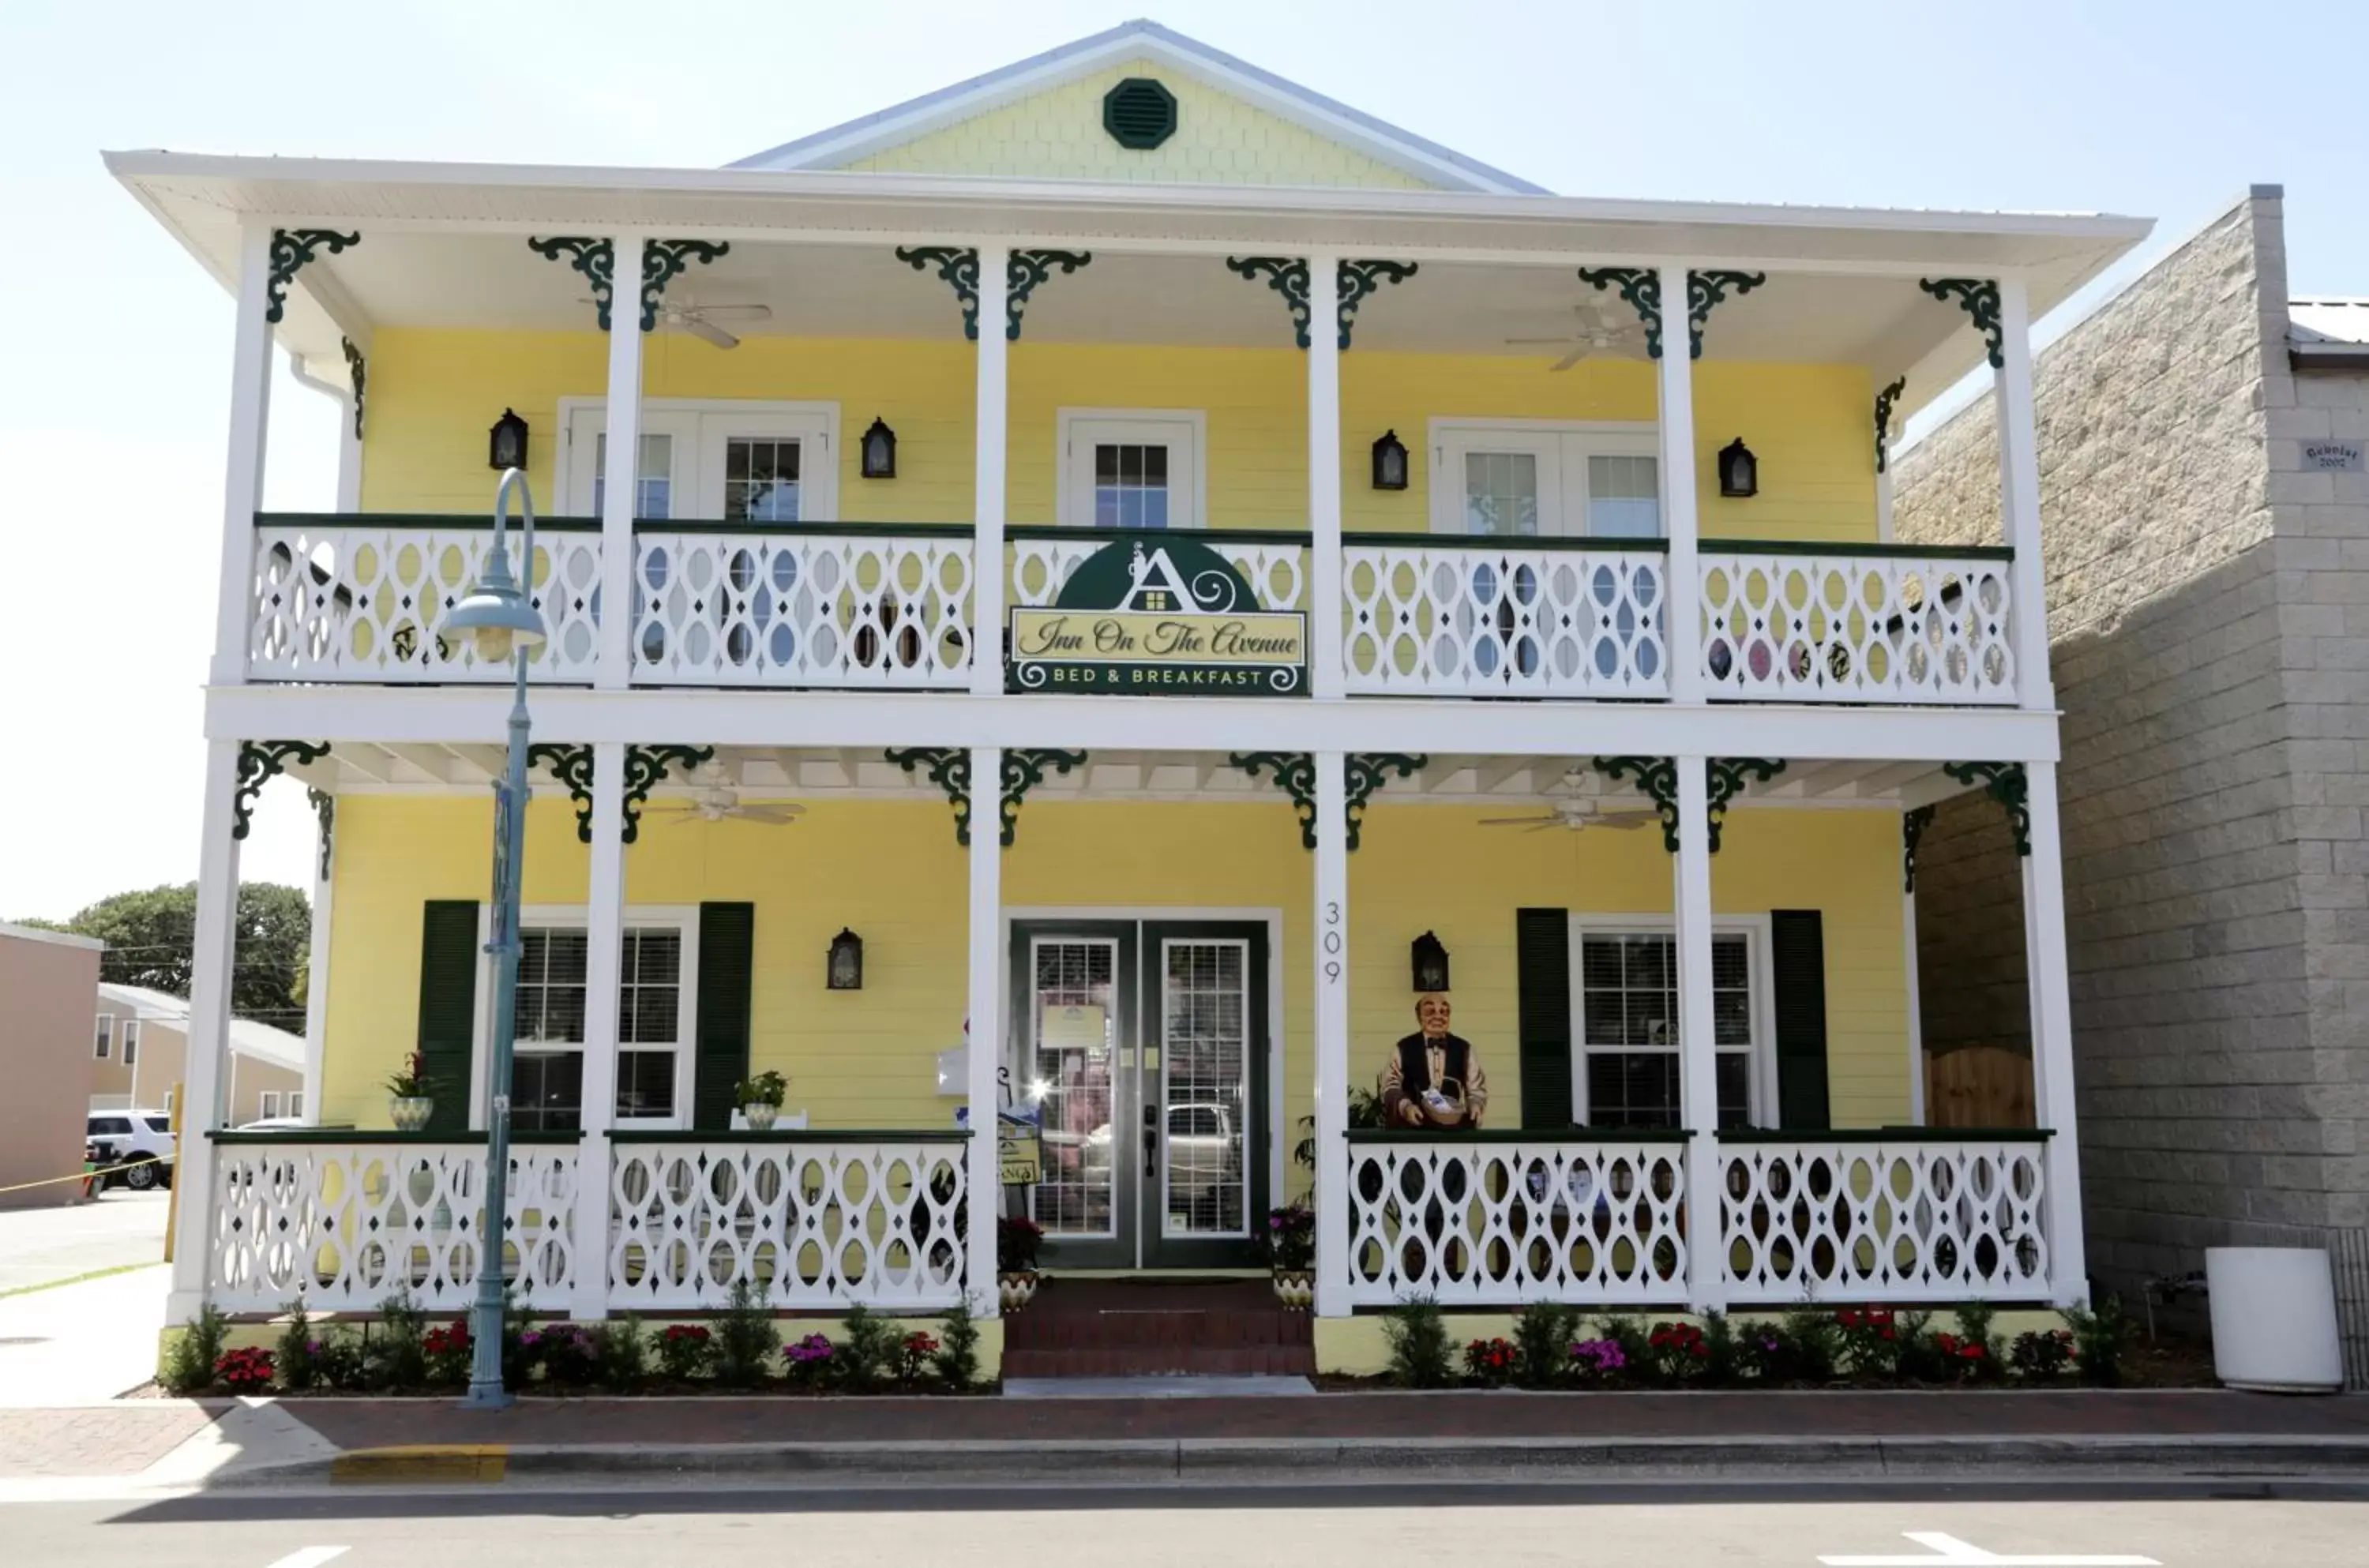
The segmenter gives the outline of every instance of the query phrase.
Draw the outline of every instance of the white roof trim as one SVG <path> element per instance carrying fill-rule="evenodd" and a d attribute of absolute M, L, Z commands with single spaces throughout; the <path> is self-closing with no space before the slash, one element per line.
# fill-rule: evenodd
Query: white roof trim
<path fill-rule="evenodd" d="M 1549 195 L 1545 189 L 1420 137 L 1147 19 L 1139 19 L 735 162 L 727 167 L 782 171 L 837 167 L 1125 60 L 1152 59 L 1316 133 L 1446 189 L 1509 194 Z"/>

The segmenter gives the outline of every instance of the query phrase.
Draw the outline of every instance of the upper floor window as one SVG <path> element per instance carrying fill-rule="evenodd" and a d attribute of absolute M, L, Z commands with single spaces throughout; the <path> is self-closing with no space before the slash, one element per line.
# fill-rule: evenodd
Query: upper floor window
<path fill-rule="evenodd" d="M 110 1014 L 101 1014 L 97 1017 L 94 1042 L 94 1059 L 102 1060 L 109 1059 L 111 1055 L 114 1035 L 114 1017 Z"/>
<path fill-rule="evenodd" d="M 139 1018 L 127 1018 L 122 1021 L 120 1035 L 120 1061 L 127 1066 L 137 1065 L 142 1026 Z"/>
<path fill-rule="evenodd" d="M 1203 418 L 1198 411 L 1170 410 L 1126 411 L 1064 409 L 1059 414 L 1062 446 L 1059 504 L 1059 520 L 1064 525 L 1104 529 L 1196 528 L 1203 526 L 1201 464 Z"/>
<path fill-rule="evenodd" d="M 1498 537 L 1656 538 L 1662 535 L 1655 437 L 1650 429 L 1630 426 L 1569 426 L 1545 422 L 1485 423 L 1484 421 L 1434 420 L 1433 531 Z"/>
<path fill-rule="evenodd" d="M 635 516 L 640 520 L 765 524 L 833 520 L 836 512 L 835 406 L 760 402 L 652 399 L 641 407 Z M 606 502 L 607 410 L 600 402 L 564 400 L 566 449 L 556 509 L 560 514 L 600 514 Z"/>

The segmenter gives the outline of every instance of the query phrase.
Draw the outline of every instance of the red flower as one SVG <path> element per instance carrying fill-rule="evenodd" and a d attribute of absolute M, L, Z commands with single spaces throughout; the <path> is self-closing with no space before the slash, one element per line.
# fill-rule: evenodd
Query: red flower
<path fill-rule="evenodd" d="M 1963 1358 L 1971 1360 L 1978 1360 L 1984 1357 L 1986 1352 L 1980 1344 L 1967 1344 L 1958 1349 L 1955 1353 Z"/>
<path fill-rule="evenodd" d="M 1896 1330 L 1887 1325 L 1880 1329 L 1880 1337 L 1883 1340 L 1889 1342 L 1896 1339 Z"/>
<path fill-rule="evenodd" d="M 1855 1310 L 1846 1310 L 1837 1314 L 1837 1322 L 1844 1329 L 1856 1329 L 1861 1327 L 1864 1320 L 1862 1314 Z"/>
<path fill-rule="evenodd" d="M 1710 1353 L 1708 1345 L 1698 1339 L 1691 1346 L 1691 1354 L 1699 1357 L 1708 1356 Z"/>

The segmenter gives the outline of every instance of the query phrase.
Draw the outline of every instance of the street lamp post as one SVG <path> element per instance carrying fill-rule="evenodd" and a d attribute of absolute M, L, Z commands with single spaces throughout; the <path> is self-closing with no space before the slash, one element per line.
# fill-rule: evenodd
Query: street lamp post
<path fill-rule="evenodd" d="M 515 666 L 505 776 L 497 784 L 493 853 L 493 926 L 487 950 L 495 961 L 492 1036 L 488 1063 L 486 1151 L 476 1301 L 474 1310 L 471 1377 L 464 1408 L 500 1409 L 512 1402 L 504 1386 L 501 1361 L 503 1324 L 510 1082 L 514 1051 L 516 988 L 521 949 L 519 927 L 530 725 L 526 696 L 530 652 L 545 640 L 544 626 L 532 601 L 534 519 L 531 487 L 520 469 L 505 471 L 497 490 L 493 540 L 479 582 L 445 619 L 445 632 L 469 635 L 481 658 L 491 663 L 509 658 Z M 522 527 L 521 572 L 512 576 L 504 533 L 512 488 L 520 493 Z"/>

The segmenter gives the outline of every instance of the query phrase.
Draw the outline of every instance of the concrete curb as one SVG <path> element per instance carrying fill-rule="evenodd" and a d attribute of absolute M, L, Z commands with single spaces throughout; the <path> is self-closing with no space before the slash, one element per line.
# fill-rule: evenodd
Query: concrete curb
<path fill-rule="evenodd" d="M 1518 1438 L 1013 1440 L 925 1443 L 800 1442 L 708 1445 L 423 1445 L 226 1467 L 202 1482 L 209 1492 L 318 1485 L 420 1485 L 577 1482 L 738 1482 L 785 1487 L 1356 1484 L 1421 1475 L 1429 1480 L 1512 1483 L 1595 1480 L 1954 1480 L 2249 1477 L 2369 1478 L 2369 1438 L 2181 1436 L 2170 1436 L 1560 1439 Z"/>

